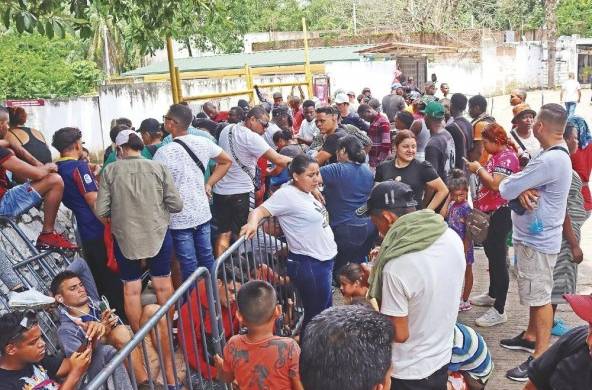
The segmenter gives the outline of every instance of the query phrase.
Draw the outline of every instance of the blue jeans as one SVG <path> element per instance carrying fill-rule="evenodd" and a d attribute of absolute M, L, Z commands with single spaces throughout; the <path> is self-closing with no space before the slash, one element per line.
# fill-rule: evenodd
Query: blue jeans
<path fill-rule="evenodd" d="M 332 307 L 331 278 L 334 260 L 322 261 L 316 259 L 305 255 L 295 254 L 290 252 L 288 255 L 287 268 L 288 275 L 297 289 L 301 298 L 304 310 L 304 315 L 301 334 L 303 334 L 305 328 L 312 318 L 327 308 Z"/>
<path fill-rule="evenodd" d="M 577 103 L 575 102 L 564 102 L 568 117 L 572 116 L 575 114 L 576 106 Z"/>
<path fill-rule="evenodd" d="M 186 280 L 199 266 L 206 267 L 211 273 L 214 262 L 213 250 L 211 242 L 211 232 L 210 223 L 209 221 L 194 228 L 182 229 L 177 229 L 171 230 L 176 255 L 180 265 L 183 280 Z"/>
<path fill-rule="evenodd" d="M 334 237 L 338 249 L 338 253 L 335 259 L 335 274 L 343 266 L 350 262 L 356 263 L 360 263 L 364 262 L 369 252 L 372 248 L 378 236 L 378 233 L 376 228 L 369 218 L 365 219 L 358 218 L 357 222 L 356 220 L 333 227 Z"/>
<path fill-rule="evenodd" d="M 14 187 L 10 189 L 4 194 L 0 200 L 0 215 L 3 216 L 15 218 L 23 214 L 33 207 L 39 205 L 43 200 L 39 193 L 32 187 L 30 182 L 28 182 Z"/>

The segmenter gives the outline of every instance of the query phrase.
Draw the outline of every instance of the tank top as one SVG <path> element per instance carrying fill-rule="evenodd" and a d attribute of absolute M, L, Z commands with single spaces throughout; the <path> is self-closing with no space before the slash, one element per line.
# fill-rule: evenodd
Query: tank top
<path fill-rule="evenodd" d="M 23 148 L 39 161 L 44 164 L 52 162 L 52 158 L 50 149 L 44 142 L 40 140 L 35 136 L 30 128 L 26 127 L 17 127 L 29 136 L 29 140 L 25 145 L 21 140 L 11 129 L 10 131 L 12 135 L 14 135 L 21 144 Z"/>
<path fill-rule="evenodd" d="M 425 149 L 430 137 L 430 133 L 424 120 L 421 120 L 422 126 L 420 133 L 416 136 L 417 148 L 416 158 L 420 161 L 425 161 Z"/>

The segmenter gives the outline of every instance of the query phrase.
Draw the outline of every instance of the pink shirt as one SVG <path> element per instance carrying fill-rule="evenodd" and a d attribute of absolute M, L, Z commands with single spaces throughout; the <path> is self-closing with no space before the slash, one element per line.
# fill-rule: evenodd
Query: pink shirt
<path fill-rule="evenodd" d="M 485 169 L 490 175 L 499 174 L 509 176 L 520 171 L 519 161 L 517 156 L 512 149 L 506 149 L 491 156 L 485 165 Z M 480 179 L 478 180 L 477 195 L 474 204 L 476 208 L 484 212 L 490 212 L 494 211 L 508 203 L 505 199 L 502 198 L 499 192 L 490 189 L 483 185 Z"/>

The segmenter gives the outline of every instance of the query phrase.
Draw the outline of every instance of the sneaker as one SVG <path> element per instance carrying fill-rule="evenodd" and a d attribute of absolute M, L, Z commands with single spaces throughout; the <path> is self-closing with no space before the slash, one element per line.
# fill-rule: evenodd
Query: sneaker
<path fill-rule="evenodd" d="M 70 242 L 64 235 L 56 233 L 55 231 L 47 233 L 42 233 L 37 237 L 36 247 L 39 249 L 61 249 L 74 250 L 78 249 L 77 245 Z"/>
<path fill-rule="evenodd" d="M 500 341 L 500 345 L 504 348 L 511 350 L 520 350 L 525 351 L 530 353 L 534 353 L 535 346 L 535 342 L 524 339 L 525 330 L 517 336 L 513 338 L 503 339 Z"/>
<path fill-rule="evenodd" d="M 13 291 L 9 293 L 9 300 L 8 304 L 10 308 L 17 309 L 36 309 L 44 307 L 55 303 L 55 298 L 47 296 L 38 291 L 31 289 L 20 292 Z"/>
<path fill-rule="evenodd" d="M 493 306 L 495 302 L 495 298 L 490 297 L 487 292 L 480 295 L 475 296 L 469 299 L 469 300 L 472 305 L 489 307 Z"/>
<path fill-rule="evenodd" d="M 551 335 L 560 337 L 562 336 L 570 330 L 561 319 L 556 319 L 558 320 L 554 320 L 552 329 L 551 330 Z"/>
<path fill-rule="evenodd" d="M 461 301 L 459 307 L 459 312 L 463 312 L 468 311 L 472 309 L 472 306 L 470 302 L 468 301 Z"/>
<path fill-rule="evenodd" d="M 528 370 L 530 363 L 535 359 L 531 356 L 529 356 L 526 361 L 522 363 L 518 366 L 514 368 L 507 371 L 505 376 L 510 379 L 515 381 L 524 382 L 528 381 Z"/>
<path fill-rule="evenodd" d="M 480 317 L 475 320 L 476 325 L 482 327 L 489 327 L 507 322 L 508 320 L 506 313 L 500 314 L 495 308 L 491 307 Z"/>

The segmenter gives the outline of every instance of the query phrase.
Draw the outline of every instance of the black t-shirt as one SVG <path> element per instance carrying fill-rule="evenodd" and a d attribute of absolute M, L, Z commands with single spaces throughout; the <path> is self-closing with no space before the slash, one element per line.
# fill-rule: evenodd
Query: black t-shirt
<path fill-rule="evenodd" d="M 445 181 L 446 181 L 450 172 L 454 168 L 455 160 L 455 145 L 452 136 L 446 131 L 442 129 L 442 130 L 431 136 L 426 145 L 425 152 L 425 160 L 430 162 L 440 177 Z"/>
<path fill-rule="evenodd" d="M 403 168 L 397 168 L 395 165 L 394 160 L 390 159 L 383 162 L 377 166 L 375 176 L 375 182 L 381 182 L 389 180 L 398 180 L 409 185 L 413 189 L 414 197 L 418 204 L 416 208 L 421 210 L 424 191 L 426 183 L 438 178 L 438 175 L 430 163 L 426 161 L 422 162 L 414 159 L 409 165 Z"/>
<path fill-rule="evenodd" d="M 563 336 L 556 342 L 542 355 L 531 363 L 528 373 L 530 380 L 534 383 L 538 390 L 573 390 L 592 389 L 592 358 L 586 340 L 588 333 L 588 326 L 580 326 L 571 330 Z"/>
<path fill-rule="evenodd" d="M 462 116 L 455 118 L 453 122 L 445 128 L 451 135 L 454 141 L 455 147 L 455 168 L 463 170 L 465 165 L 462 157 L 466 157 L 473 146 L 472 129 L 471 123 Z"/>
<path fill-rule="evenodd" d="M 5 161 L 13 155 L 12 151 L 8 148 L 0 147 L 0 198 L 2 198 L 7 190 L 11 187 L 10 182 L 6 174 L 6 170 L 1 166 Z"/>
<path fill-rule="evenodd" d="M 0 368 L 0 390 L 40 390 L 44 389 L 51 390 L 57 389 L 59 386 L 56 375 L 63 361 L 64 356 L 46 356 L 38 363 L 29 365 L 23 369 L 14 371 L 5 370 Z"/>
<path fill-rule="evenodd" d="M 347 135 L 348 134 L 338 128 L 337 131 L 326 138 L 321 150 L 331 154 L 331 156 L 327 163 L 328 164 L 337 162 L 336 153 L 339 139 Z"/>

